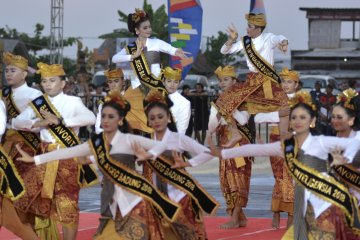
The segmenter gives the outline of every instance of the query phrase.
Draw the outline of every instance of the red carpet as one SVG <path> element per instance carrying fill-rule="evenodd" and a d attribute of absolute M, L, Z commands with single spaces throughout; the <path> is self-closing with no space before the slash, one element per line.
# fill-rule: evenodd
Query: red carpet
<path fill-rule="evenodd" d="M 226 230 L 219 229 L 219 225 L 227 221 L 227 217 L 205 217 L 205 222 L 209 240 L 234 240 L 238 239 L 243 240 L 253 240 L 257 239 L 276 240 L 281 239 L 281 236 L 285 233 L 285 228 L 286 220 L 282 218 L 281 227 L 279 230 L 275 230 L 271 229 L 271 219 L 267 218 L 249 218 L 247 226 L 248 227 Z M 82 213 L 80 216 L 80 223 L 78 235 L 77 239 L 82 240 L 91 240 L 94 233 L 97 227 L 98 223 L 98 214 L 94 213 Z M 11 240 L 20 239 L 8 231 L 4 228 L 1 228 L 0 233 L 0 240 Z"/>

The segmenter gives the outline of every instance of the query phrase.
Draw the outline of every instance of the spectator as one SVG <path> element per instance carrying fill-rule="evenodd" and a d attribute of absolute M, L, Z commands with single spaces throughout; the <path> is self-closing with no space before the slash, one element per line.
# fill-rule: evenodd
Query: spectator
<path fill-rule="evenodd" d="M 310 94 L 312 98 L 313 103 L 316 105 L 317 109 L 320 109 L 320 98 L 325 94 L 321 92 L 321 83 L 320 81 L 316 81 L 316 82 L 314 86 L 315 90 L 312 90 L 310 93 Z"/>
<path fill-rule="evenodd" d="M 199 83 L 197 83 L 195 87 L 195 91 L 190 94 L 193 96 L 194 102 L 194 119 L 195 139 L 197 140 L 202 144 L 204 143 L 206 135 L 206 132 L 208 124 L 209 113 L 208 100 L 208 94 L 204 89 L 204 88 L 203 84 Z"/>
<path fill-rule="evenodd" d="M 93 114 L 97 114 L 99 105 L 102 103 L 104 98 L 107 94 L 107 93 L 102 90 L 104 89 L 103 85 L 100 85 L 95 87 L 95 90 L 90 93 L 91 95 L 90 100 L 90 104 L 89 108 L 95 113 Z"/>
<path fill-rule="evenodd" d="M 90 95 L 89 87 L 87 79 L 86 73 L 78 72 L 76 76 L 76 81 L 75 90 L 76 96 L 80 97 L 85 105 L 88 106 L 89 99 Z"/>
<path fill-rule="evenodd" d="M 331 126 L 331 112 L 332 108 L 336 101 L 336 97 L 332 94 L 333 90 L 333 86 L 329 83 L 326 88 L 326 94 L 321 95 L 320 100 L 319 119 L 319 123 L 318 128 L 322 135 L 328 135 L 330 136 L 335 134 L 334 133 Z"/>
<path fill-rule="evenodd" d="M 193 99 L 190 95 L 190 86 L 188 85 L 184 85 L 182 89 L 182 93 L 181 93 L 186 99 L 190 101 L 191 107 L 191 113 L 188 127 L 185 134 L 190 137 L 192 136 L 194 127 L 194 122 L 193 118 L 194 112 L 194 103 Z"/>
<path fill-rule="evenodd" d="M 66 80 L 66 84 L 64 88 L 64 93 L 68 95 L 75 96 L 76 96 L 75 87 L 75 80 L 74 76 L 69 76 L 67 82 Z"/>

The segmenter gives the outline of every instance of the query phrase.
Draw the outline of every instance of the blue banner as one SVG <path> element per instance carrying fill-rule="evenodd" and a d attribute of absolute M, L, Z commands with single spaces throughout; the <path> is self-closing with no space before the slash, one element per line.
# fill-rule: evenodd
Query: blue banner
<path fill-rule="evenodd" d="M 168 0 L 168 14 L 169 36 L 172 47 L 182 48 L 184 51 L 192 53 L 185 59 L 181 60 L 179 57 L 173 56 L 170 57 L 170 66 L 174 68 L 178 68 L 183 70 L 182 75 L 183 80 L 189 71 L 193 63 L 197 56 L 200 49 L 201 38 L 202 28 L 202 8 L 199 0 Z"/>

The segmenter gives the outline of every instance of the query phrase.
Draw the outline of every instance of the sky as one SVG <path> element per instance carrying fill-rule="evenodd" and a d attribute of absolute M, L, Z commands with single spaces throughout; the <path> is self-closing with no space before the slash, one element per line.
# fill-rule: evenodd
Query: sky
<path fill-rule="evenodd" d="M 87 46 L 91 49 L 100 46 L 102 40 L 98 40 L 97 37 L 102 34 L 111 32 L 115 29 L 120 28 L 126 28 L 126 25 L 118 21 L 117 9 L 127 13 L 133 12 L 135 8 L 140 8 L 144 5 L 142 0 L 64 0 L 64 37 L 81 37 L 85 46 Z M 308 23 L 304 11 L 299 10 L 300 7 L 345 8 L 355 8 L 360 7 L 360 0 L 264 0 L 268 24 L 266 31 L 286 36 L 289 40 L 291 49 L 296 50 L 300 50 L 307 49 L 308 29 Z M 50 35 L 50 0 L 1 0 L 0 9 L 0 28 L 7 26 L 29 34 L 33 34 L 35 24 L 40 23 L 45 24 L 44 35 Z M 217 35 L 218 31 L 224 31 L 230 23 L 234 23 L 238 30 L 240 35 L 246 31 L 246 23 L 244 16 L 249 10 L 250 0 L 202 0 L 203 14 L 203 36 L 210 36 Z M 76 58 L 76 47 L 71 47 L 64 50 L 64 55 L 72 58 Z M 156 9 L 163 4 L 167 5 L 167 1 L 163 0 L 147 0 Z"/>

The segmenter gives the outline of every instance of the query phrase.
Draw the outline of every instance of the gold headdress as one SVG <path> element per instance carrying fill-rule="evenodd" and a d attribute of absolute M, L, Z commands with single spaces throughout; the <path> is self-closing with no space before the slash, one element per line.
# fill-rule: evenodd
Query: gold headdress
<path fill-rule="evenodd" d="M 217 78 L 226 77 L 226 76 L 236 78 L 236 75 L 235 68 L 232 66 L 227 65 L 227 66 L 222 67 L 220 66 L 216 69 L 214 73 L 219 77 Z"/>
<path fill-rule="evenodd" d="M 264 14 L 260 13 L 261 14 L 248 13 L 250 14 L 246 14 L 245 17 L 248 22 L 248 24 L 251 24 L 256 26 L 265 27 L 267 23 L 266 24 L 266 19 Z"/>
<path fill-rule="evenodd" d="M 15 55 L 10 53 L 11 52 L 4 52 L 3 55 L 3 61 L 7 66 L 10 65 L 15 66 L 25 71 L 27 71 L 28 67 L 28 60 L 23 57 L 19 55 Z"/>
<path fill-rule="evenodd" d="M 109 69 L 104 72 L 104 74 L 108 80 L 111 80 L 118 79 L 124 76 L 123 72 L 121 68 L 117 68 L 113 70 L 111 70 Z"/>
<path fill-rule="evenodd" d="M 41 74 L 41 78 L 50 77 L 60 76 L 64 76 L 66 75 L 64 71 L 63 66 L 60 64 L 55 64 L 49 65 L 45 63 L 40 62 L 36 65 L 39 69 L 37 71 L 38 74 Z"/>
<path fill-rule="evenodd" d="M 182 77 L 182 70 L 180 69 L 174 68 L 174 69 L 170 67 L 166 67 L 166 68 L 162 70 L 163 75 L 165 79 L 167 79 L 175 81 L 180 81 Z"/>
<path fill-rule="evenodd" d="M 355 110 L 355 105 L 351 103 L 351 101 L 354 97 L 358 96 L 358 91 L 357 93 L 355 89 L 349 88 L 342 92 L 337 95 L 337 103 L 341 103 L 342 102 L 344 103 L 344 107 L 353 110 Z"/>
<path fill-rule="evenodd" d="M 134 23 L 138 23 L 141 19 L 142 18 L 146 17 L 147 16 L 146 12 L 140 9 L 136 8 L 135 11 L 136 12 L 132 14 L 132 20 Z"/>
<path fill-rule="evenodd" d="M 127 108 L 129 105 L 128 101 L 125 100 L 123 96 L 118 92 L 120 91 L 113 90 L 115 91 L 110 91 L 108 95 L 106 96 L 105 96 L 104 100 L 105 104 L 107 102 L 112 102 L 116 103 L 123 109 L 127 109 Z"/>
<path fill-rule="evenodd" d="M 145 110 L 149 104 L 153 102 L 158 102 L 163 104 L 168 105 L 165 98 L 160 91 L 153 89 L 147 95 L 145 99 L 146 105 Z"/>
<path fill-rule="evenodd" d="M 299 82 L 299 75 L 297 71 L 289 70 L 288 68 L 284 68 L 280 73 L 279 71 L 279 76 L 284 79 L 287 80 L 292 80 L 296 82 Z"/>
<path fill-rule="evenodd" d="M 301 103 L 305 104 L 311 107 L 312 109 L 312 110 L 316 111 L 316 107 L 314 103 L 313 105 L 311 94 L 310 96 L 310 93 L 304 90 L 302 91 L 300 91 L 296 92 L 295 96 L 289 100 L 290 107 L 293 107 L 298 104 Z"/>

